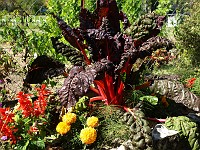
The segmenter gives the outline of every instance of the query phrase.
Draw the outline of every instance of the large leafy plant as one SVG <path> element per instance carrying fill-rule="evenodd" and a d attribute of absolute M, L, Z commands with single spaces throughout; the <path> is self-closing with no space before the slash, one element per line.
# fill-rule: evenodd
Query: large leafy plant
<path fill-rule="evenodd" d="M 71 46 L 68 46 L 61 42 L 60 42 L 58 37 L 52 37 L 52 42 L 56 52 L 63 54 L 72 62 L 73 66 L 69 72 L 67 78 L 65 79 L 63 87 L 58 92 L 62 104 L 68 108 L 74 106 L 78 99 L 84 95 L 88 95 L 91 103 L 97 100 L 101 100 L 106 104 L 121 105 L 125 105 L 124 96 L 124 91 L 130 87 L 138 78 L 134 78 L 134 74 L 132 67 L 138 58 L 143 59 L 147 56 L 150 56 L 154 50 L 165 47 L 168 51 L 173 45 L 169 40 L 157 36 L 159 33 L 165 19 L 163 16 L 158 16 L 154 13 L 147 14 L 143 16 L 132 25 L 130 25 L 129 21 L 125 14 L 118 9 L 117 4 L 115 0 L 103 0 L 97 1 L 96 8 L 92 13 L 84 7 L 84 0 L 81 0 L 81 9 L 79 14 L 80 26 L 77 28 L 72 28 L 64 21 L 53 13 L 52 14 L 57 21 L 59 27 L 62 31 L 64 38 L 69 42 Z M 30 78 L 30 73 L 34 74 L 33 71 L 46 67 L 36 62 L 29 71 L 29 78 L 24 80 L 28 83 L 34 83 L 33 78 Z M 45 66 L 49 69 L 43 70 L 42 74 L 46 74 L 45 78 L 52 77 L 50 70 L 56 70 L 55 66 L 52 68 L 47 65 Z M 123 25 L 123 29 L 119 26 L 121 21 Z M 62 71 L 55 75 L 59 75 L 64 72 Z"/>

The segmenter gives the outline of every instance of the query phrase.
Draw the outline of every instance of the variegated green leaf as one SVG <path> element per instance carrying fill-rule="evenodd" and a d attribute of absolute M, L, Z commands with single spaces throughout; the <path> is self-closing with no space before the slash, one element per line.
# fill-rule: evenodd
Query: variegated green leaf
<path fill-rule="evenodd" d="M 161 79 L 162 80 L 157 79 L 159 80 L 154 80 L 154 82 L 150 87 L 151 91 L 155 93 L 157 93 L 161 95 L 166 95 L 166 97 L 170 99 L 175 101 L 177 103 L 181 103 L 187 107 L 194 110 L 195 111 L 200 111 L 200 101 L 199 97 L 198 97 L 193 93 L 188 90 L 190 89 L 185 88 L 183 84 L 177 81 L 173 80 Z"/>

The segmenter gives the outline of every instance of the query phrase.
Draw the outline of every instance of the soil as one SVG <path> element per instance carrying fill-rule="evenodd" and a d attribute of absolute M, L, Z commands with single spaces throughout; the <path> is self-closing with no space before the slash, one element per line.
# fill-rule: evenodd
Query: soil
<path fill-rule="evenodd" d="M 1 67 L 0 72 L 1 70 L 0 77 L 2 83 L 0 86 L 2 89 L 4 94 L 1 93 L 4 101 L 5 99 L 10 100 L 14 98 L 17 92 L 21 91 L 21 90 L 23 86 L 23 82 L 24 74 L 22 70 L 26 67 L 26 63 L 23 61 L 23 57 L 22 54 L 16 54 L 15 56 L 11 49 L 11 48 L 12 47 L 7 44 L 2 44 L 1 47 L 3 47 L 1 53 L 1 61 L 3 61 L 0 67 Z"/>
<path fill-rule="evenodd" d="M 12 48 L 9 44 L 5 43 L 2 44 L 0 44 L 0 102 L 3 101 L 12 101 L 16 99 L 16 94 L 19 92 L 24 90 L 23 84 L 24 82 L 23 81 L 26 76 L 27 70 L 28 72 L 28 67 L 30 63 L 30 58 L 27 58 L 25 62 L 24 57 L 25 52 L 23 52 L 15 54 L 13 53 Z M 64 77 L 56 77 L 58 78 L 54 78 L 52 81 L 56 83 L 56 86 L 50 86 L 47 88 L 53 92 L 56 92 L 62 85 L 64 81 Z M 33 88 L 29 89 L 26 88 L 25 92 L 29 92 L 31 93 L 35 86 L 40 86 L 38 85 L 31 85 L 31 87 Z"/>

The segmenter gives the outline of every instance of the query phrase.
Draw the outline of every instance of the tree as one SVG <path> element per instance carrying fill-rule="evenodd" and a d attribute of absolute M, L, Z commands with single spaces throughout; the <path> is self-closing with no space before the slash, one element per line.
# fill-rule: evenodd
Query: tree
<path fill-rule="evenodd" d="M 0 0 L 0 10 L 8 10 L 6 11 L 11 12 L 15 10 L 21 10 L 26 11 L 26 13 L 30 14 L 34 14 L 34 15 L 40 12 L 41 8 L 45 6 L 45 0 L 5 0 L 7 1 L 3 0 Z"/>

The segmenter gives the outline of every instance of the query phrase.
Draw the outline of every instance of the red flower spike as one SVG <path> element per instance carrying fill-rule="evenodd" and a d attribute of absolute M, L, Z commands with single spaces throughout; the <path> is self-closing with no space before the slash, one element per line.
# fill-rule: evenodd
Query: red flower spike
<path fill-rule="evenodd" d="M 17 96 L 19 99 L 18 101 L 20 105 L 19 110 L 22 110 L 22 112 L 24 116 L 24 117 L 28 117 L 32 115 L 33 110 L 32 106 L 32 102 L 30 100 L 30 94 L 24 94 L 23 92 L 19 92 Z"/>
<path fill-rule="evenodd" d="M 36 125 L 37 124 L 33 124 L 30 128 L 28 132 L 29 132 L 29 134 L 35 133 L 39 132 L 39 130 Z"/>
<path fill-rule="evenodd" d="M 26 100 L 30 98 L 31 94 L 25 94 L 25 93 L 21 91 L 17 94 L 17 98 L 21 99 L 22 100 Z"/>
<path fill-rule="evenodd" d="M 34 114 L 35 116 L 44 115 L 45 113 L 46 108 L 47 104 L 47 101 L 43 99 L 42 100 L 39 96 L 38 101 L 37 99 L 34 103 Z"/>
<path fill-rule="evenodd" d="M 47 85 L 43 84 L 42 83 L 41 88 L 36 88 L 37 92 L 38 90 L 38 95 L 40 96 L 44 96 L 45 97 L 51 93 L 49 90 L 46 90 L 46 86 Z"/>
<path fill-rule="evenodd" d="M 34 103 L 34 115 L 36 116 L 43 115 L 45 114 L 46 106 L 47 108 L 47 103 L 46 99 L 47 97 L 50 93 L 50 91 L 48 90 L 46 90 L 46 86 L 47 85 L 43 84 L 42 83 L 41 88 L 36 88 L 36 89 L 38 92 L 39 97 L 38 98 Z"/>
<path fill-rule="evenodd" d="M 3 121 L 5 120 L 0 119 L 0 136 L 2 137 L 3 136 L 7 136 L 10 140 L 11 138 L 11 141 L 14 145 L 16 143 L 16 139 L 14 135 L 13 134 L 13 130 Z"/>
<path fill-rule="evenodd" d="M 14 115 L 10 110 L 10 108 L 0 108 L 0 119 L 2 119 L 3 120 L 5 124 L 10 123 L 14 121 L 13 119 Z"/>

